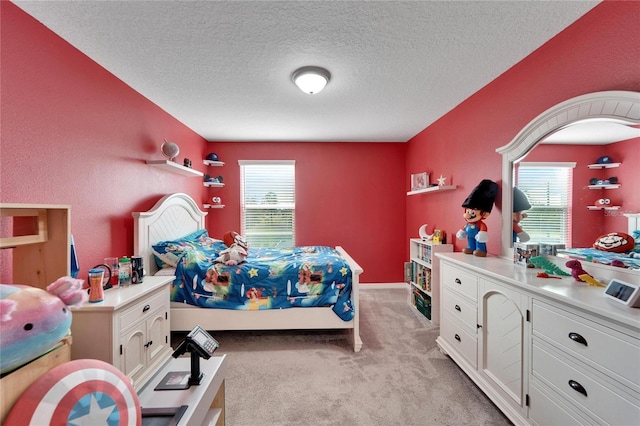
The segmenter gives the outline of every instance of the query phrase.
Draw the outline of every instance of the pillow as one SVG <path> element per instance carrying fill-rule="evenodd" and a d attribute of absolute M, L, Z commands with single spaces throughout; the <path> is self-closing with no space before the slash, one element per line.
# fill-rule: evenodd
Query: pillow
<path fill-rule="evenodd" d="M 221 244 L 224 245 L 221 240 L 217 240 L 209 237 L 206 229 L 202 229 L 175 240 L 166 241 L 162 241 L 152 245 L 152 251 L 157 264 L 160 269 L 171 267 L 175 268 L 180 258 L 185 251 L 199 249 L 210 250 Z"/>
<path fill-rule="evenodd" d="M 155 276 L 171 276 L 176 275 L 176 268 L 171 267 L 167 266 L 169 267 L 166 267 L 157 271 L 154 275 Z"/>
<path fill-rule="evenodd" d="M 610 252 L 623 253 L 631 250 L 634 248 L 635 242 L 631 236 L 625 233 L 614 232 L 614 233 L 605 234 L 597 238 L 593 245 L 594 248 L 603 251 Z"/>

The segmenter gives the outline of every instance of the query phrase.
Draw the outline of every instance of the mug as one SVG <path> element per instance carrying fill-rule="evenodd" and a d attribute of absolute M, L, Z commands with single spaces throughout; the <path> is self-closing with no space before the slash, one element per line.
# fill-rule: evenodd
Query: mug
<path fill-rule="evenodd" d="M 110 268 L 109 281 L 105 288 L 117 287 L 119 282 L 119 261 L 117 257 L 108 257 L 104 259 L 105 264 Z"/>
<path fill-rule="evenodd" d="M 139 284 L 143 282 L 144 273 L 143 258 L 140 256 L 132 256 L 131 259 L 132 271 L 131 280 L 132 284 Z"/>

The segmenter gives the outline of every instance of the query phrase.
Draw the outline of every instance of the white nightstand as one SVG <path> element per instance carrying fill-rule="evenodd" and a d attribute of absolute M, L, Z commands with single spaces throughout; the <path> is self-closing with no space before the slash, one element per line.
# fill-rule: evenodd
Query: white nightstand
<path fill-rule="evenodd" d="M 200 371 L 204 374 L 201 383 L 183 390 L 163 390 L 155 391 L 154 389 L 169 372 L 178 371 L 191 371 L 190 357 L 183 357 L 175 359 L 171 357 L 138 392 L 140 402 L 142 409 L 177 407 L 184 405 L 188 406 L 178 423 L 180 425 L 208 425 L 225 426 L 225 394 L 226 354 L 218 357 L 212 357 L 207 360 L 200 358 Z"/>
<path fill-rule="evenodd" d="M 171 276 L 156 277 L 147 276 L 143 283 L 121 288 L 113 288 L 105 291 L 104 301 L 96 303 L 86 303 L 78 307 L 71 307 L 73 313 L 71 329 L 73 341 L 71 348 L 71 359 L 91 358 L 105 361 L 119 369 L 131 379 L 137 391 L 171 354 L 170 337 L 170 285 L 175 277 Z"/>

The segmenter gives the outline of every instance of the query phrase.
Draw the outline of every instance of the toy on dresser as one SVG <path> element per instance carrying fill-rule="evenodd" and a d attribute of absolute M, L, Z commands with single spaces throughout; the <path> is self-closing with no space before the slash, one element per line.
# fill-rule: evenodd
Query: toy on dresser
<path fill-rule="evenodd" d="M 0 335 L 0 373 L 8 372 L 32 360 L 45 353 L 69 333 L 71 322 L 71 311 L 67 306 L 85 303 L 88 297 L 86 291 L 81 290 L 83 281 L 69 277 L 63 277 L 48 286 L 46 290 L 29 286 L 0 284 L 0 324 L 2 328 Z"/>
<path fill-rule="evenodd" d="M 467 239 L 467 247 L 462 250 L 466 254 L 472 254 L 476 256 L 483 257 L 487 255 L 486 243 L 488 242 L 488 236 L 487 227 L 483 221 L 490 215 L 498 190 L 498 186 L 495 182 L 485 179 L 480 182 L 474 189 L 462 205 L 464 209 L 463 216 L 466 222 L 465 226 L 455 234 L 458 239 Z"/>

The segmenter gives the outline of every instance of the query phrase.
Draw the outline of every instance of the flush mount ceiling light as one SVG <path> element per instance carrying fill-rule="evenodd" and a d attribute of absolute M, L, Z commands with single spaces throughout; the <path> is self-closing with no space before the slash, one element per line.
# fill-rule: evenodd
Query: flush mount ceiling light
<path fill-rule="evenodd" d="M 328 70 L 315 66 L 305 66 L 294 71 L 291 77 L 293 81 L 300 90 L 308 94 L 315 94 L 320 92 L 326 85 L 329 81 L 331 76 Z"/>

